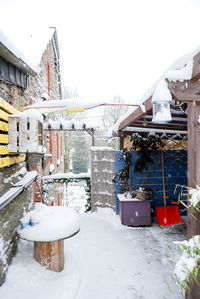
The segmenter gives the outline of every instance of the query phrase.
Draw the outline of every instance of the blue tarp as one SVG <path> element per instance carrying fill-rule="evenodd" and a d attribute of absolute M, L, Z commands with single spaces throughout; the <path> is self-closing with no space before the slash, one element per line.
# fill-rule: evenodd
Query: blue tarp
<path fill-rule="evenodd" d="M 152 205 L 153 210 L 157 206 L 164 206 L 163 197 L 163 184 L 162 167 L 161 152 L 158 152 L 154 157 L 152 163 L 147 163 L 147 168 L 142 171 L 142 173 L 134 172 L 134 163 L 138 156 L 136 152 L 132 151 L 131 180 L 131 184 L 132 190 L 136 190 L 140 187 L 145 187 L 150 188 L 154 190 L 154 195 Z M 171 205 L 171 201 L 178 201 L 178 196 L 179 198 L 181 190 L 179 187 L 174 195 L 174 192 L 177 184 L 185 186 L 187 185 L 187 152 L 183 150 L 181 151 L 172 150 L 164 152 L 164 163 L 165 181 L 165 185 L 166 195 L 170 197 L 167 200 L 167 205 Z M 123 159 L 122 151 L 115 151 L 115 164 L 116 174 L 124 167 L 125 163 Z M 116 209 L 117 215 L 119 212 L 119 206 L 117 196 L 121 191 L 121 187 L 117 179 L 116 184 Z M 180 212 L 186 209 L 181 205 L 179 205 Z M 186 200 L 186 196 L 181 199 Z M 186 210 L 185 212 L 181 215 L 186 215 Z"/>

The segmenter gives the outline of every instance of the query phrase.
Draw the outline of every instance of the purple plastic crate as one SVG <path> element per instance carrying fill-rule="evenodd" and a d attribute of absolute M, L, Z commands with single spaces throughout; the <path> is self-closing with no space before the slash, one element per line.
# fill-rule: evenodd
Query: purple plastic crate
<path fill-rule="evenodd" d="M 119 213 L 122 225 L 137 226 L 150 226 L 151 224 L 151 201 L 149 200 L 129 199 L 127 199 L 121 194 L 118 195 L 119 201 Z"/>

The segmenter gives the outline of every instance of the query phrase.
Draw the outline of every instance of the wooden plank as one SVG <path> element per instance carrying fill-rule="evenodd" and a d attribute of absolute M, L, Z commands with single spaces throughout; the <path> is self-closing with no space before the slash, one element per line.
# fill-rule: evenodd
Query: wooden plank
<path fill-rule="evenodd" d="M 8 135 L 2 134 L 0 134 L 0 143 L 3 144 L 7 144 L 8 142 Z"/>
<path fill-rule="evenodd" d="M 199 149 L 200 143 L 200 133 L 199 128 L 198 119 L 200 112 L 200 104 L 196 102 L 196 106 L 194 103 L 188 103 L 188 137 L 189 135 L 188 142 L 188 186 L 193 187 L 200 181 L 200 168 L 199 170 L 200 162 L 200 153 Z M 188 209 L 187 224 L 187 239 L 189 239 L 195 235 L 200 235 L 200 213 L 195 213 L 195 217 L 199 220 L 197 222 L 192 216 L 191 212 L 191 208 Z M 190 282 L 189 286 L 191 291 L 186 292 L 185 298 L 187 299 L 200 298 L 200 287 L 195 283 Z"/>
<path fill-rule="evenodd" d="M 24 161 L 25 161 L 26 156 L 24 155 L 21 155 L 17 156 L 11 156 L 13 157 L 9 156 L 4 158 L 0 158 L 0 168 L 12 165 L 13 164 L 18 163 Z"/>
<path fill-rule="evenodd" d="M 2 121 L 0 121 L 0 130 L 3 131 L 8 131 L 8 123 L 6 123 Z"/>
<path fill-rule="evenodd" d="M 0 97 L 0 107 L 4 110 L 10 114 L 16 114 L 20 112 L 20 111 L 15 108 L 7 102 Z"/>
<path fill-rule="evenodd" d="M 0 155 L 7 155 L 8 153 L 8 146 L 0 146 Z"/>
<path fill-rule="evenodd" d="M 7 121 L 8 121 L 8 114 L 2 110 L 0 110 L 0 119 Z M 0 106 L 0 108 L 1 108 L 1 107 Z"/>
<path fill-rule="evenodd" d="M 128 126 L 129 126 L 134 122 L 144 116 L 148 111 L 152 109 L 152 102 L 151 104 L 152 97 L 150 97 L 150 98 L 146 100 L 143 104 L 145 107 L 146 112 L 143 112 L 141 108 L 139 107 L 134 110 L 128 117 L 121 122 L 119 126 L 119 130 L 121 130 Z"/>
<path fill-rule="evenodd" d="M 59 272 L 63 270 L 64 266 L 64 241 L 62 240 L 57 240 L 59 241 L 47 242 L 34 242 L 34 258 L 43 266 L 52 271 Z"/>

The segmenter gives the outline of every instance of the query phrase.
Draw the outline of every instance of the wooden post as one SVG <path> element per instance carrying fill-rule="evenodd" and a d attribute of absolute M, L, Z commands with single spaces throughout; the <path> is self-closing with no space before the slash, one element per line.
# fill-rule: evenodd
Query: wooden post
<path fill-rule="evenodd" d="M 200 113 L 200 102 L 193 103 L 188 103 L 188 186 L 193 187 L 200 182 L 200 123 L 199 125 L 198 120 Z M 187 225 L 187 239 L 190 239 L 192 236 L 200 234 L 200 217 L 200 213 L 196 213 L 195 216 L 199 221 L 197 221 L 192 217 L 191 213 L 191 209 L 188 210 Z M 195 283 L 189 283 L 190 291 L 186 292 L 185 299 L 196 299 L 200 298 L 200 287 Z"/>
<path fill-rule="evenodd" d="M 64 266 L 64 240 L 57 240 L 59 241 L 47 242 L 34 242 L 34 258 L 43 266 L 52 271 L 59 272 L 63 270 Z"/>

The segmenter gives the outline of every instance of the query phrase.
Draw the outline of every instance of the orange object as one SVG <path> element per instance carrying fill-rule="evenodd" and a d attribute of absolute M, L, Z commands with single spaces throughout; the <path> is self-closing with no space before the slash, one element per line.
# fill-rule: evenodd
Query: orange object
<path fill-rule="evenodd" d="M 57 162 L 59 159 L 59 135 L 57 131 L 56 132 L 56 137 L 57 151 Z"/>
<path fill-rule="evenodd" d="M 166 196 L 165 187 L 165 182 L 164 163 L 164 157 L 163 152 L 161 152 L 162 162 L 162 167 L 163 185 L 163 192 L 164 206 L 155 208 L 155 214 L 157 219 L 160 226 L 167 226 L 172 225 L 183 224 L 183 221 L 180 215 L 178 206 L 167 206 L 166 199 L 170 197 Z"/>
<path fill-rule="evenodd" d="M 60 184 L 58 183 L 57 183 L 57 191 L 58 189 L 57 196 L 57 205 L 60 206 L 60 192 L 59 188 Z"/>
<path fill-rule="evenodd" d="M 47 72 L 47 83 L 48 95 L 50 98 L 50 88 L 51 90 L 50 83 L 50 66 L 48 54 L 46 54 L 46 58 Z"/>
<path fill-rule="evenodd" d="M 62 158 L 62 133 L 60 131 L 60 155 Z"/>
<path fill-rule="evenodd" d="M 49 130 L 49 154 L 52 154 L 52 132 L 53 131 Z M 53 155 L 50 160 L 50 164 L 53 164 Z"/>

